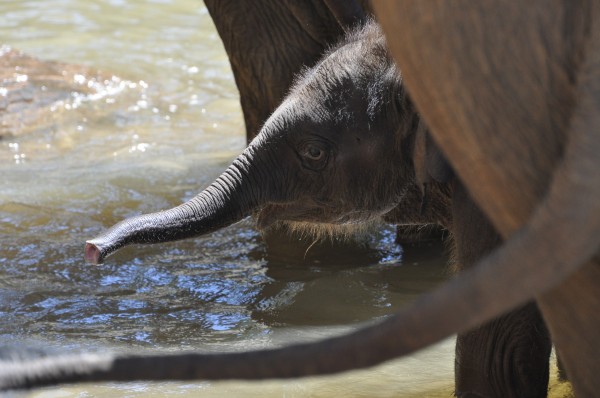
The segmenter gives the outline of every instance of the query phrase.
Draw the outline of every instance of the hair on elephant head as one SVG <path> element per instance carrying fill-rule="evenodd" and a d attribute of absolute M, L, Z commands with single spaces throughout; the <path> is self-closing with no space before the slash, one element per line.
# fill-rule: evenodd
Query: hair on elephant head
<path fill-rule="evenodd" d="M 231 224 L 251 214 L 256 214 L 259 229 L 283 224 L 293 231 L 306 231 L 321 237 L 334 237 L 351 235 L 391 214 L 403 214 L 396 209 L 419 209 L 425 190 L 419 189 L 417 181 L 425 183 L 423 176 L 416 179 L 413 155 L 417 136 L 426 134 L 412 105 L 401 84 L 401 74 L 388 54 L 384 37 L 377 24 L 371 21 L 349 35 L 343 42 L 331 48 L 315 66 L 302 72 L 297 78 L 286 98 L 265 123 L 259 134 L 223 174 L 207 188 L 191 200 L 170 210 L 136 217 L 123 221 L 86 244 L 86 259 L 94 263 L 101 262 L 108 254 L 130 243 L 157 243 L 201 235 Z M 414 222 L 423 214 L 410 210 L 402 220 L 396 215 L 394 221 Z M 439 222 L 444 216 L 430 212 L 430 222 Z M 434 164 L 429 159 L 439 160 L 439 156 L 424 156 L 422 162 Z"/>

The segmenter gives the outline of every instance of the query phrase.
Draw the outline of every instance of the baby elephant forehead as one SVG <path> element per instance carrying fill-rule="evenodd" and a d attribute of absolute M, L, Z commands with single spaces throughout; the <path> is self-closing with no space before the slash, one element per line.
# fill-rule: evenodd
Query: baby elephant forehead
<path fill-rule="evenodd" d="M 365 81 L 358 77 L 336 73 L 336 74 L 319 73 L 312 75 L 311 80 L 305 81 L 306 84 L 291 94 L 291 98 L 296 97 L 294 103 L 296 110 L 310 118 L 316 117 L 320 120 L 329 117 L 341 118 L 344 120 L 351 120 L 358 114 L 366 112 L 370 102 L 370 98 L 374 92 L 368 87 L 379 84 L 375 81 L 371 82 Z M 382 92 L 379 89 L 377 93 Z"/>
<path fill-rule="evenodd" d="M 358 62 L 356 65 L 340 63 L 331 65 L 320 65 L 318 70 L 306 75 L 302 83 L 292 93 L 292 97 L 297 96 L 304 111 L 314 112 L 319 115 L 328 115 L 335 118 L 339 121 L 349 121 L 361 119 L 361 115 L 367 114 L 367 119 L 374 120 L 379 112 L 383 111 L 400 84 L 399 74 L 393 64 L 379 64 L 379 69 L 363 68 Z"/>
<path fill-rule="evenodd" d="M 384 129 L 390 123 L 395 122 L 389 100 L 382 90 L 355 89 L 355 88 L 334 92 L 320 93 L 314 92 L 309 95 L 304 95 L 287 102 L 288 110 L 285 130 L 296 138 L 306 134 L 313 134 L 325 136 L 335 140 L 349 134 L 364 138 L 380 132 L 376 130 Z"/>
<path fill-rule="evenodd" d="M 347 95 L 360 92 L 366 93 L 369 86 L 381 84 L 390 68 L 394 68 L 393 63 L 387 58 L 386 53 L 375 49 L 369 49 L 368 47 L 348 44 L 329 54 L 314 67 L 306 70 L 296 79 L 292 92 L 303 92 L 306 96 L 321 97 Z"/>
<path fill-rule="evenodd" d="M 362 96 L 342 95 L 334 95 L 322 96 L 313 99 L 309 97 L 304 100 L 295 102 L 289 114 L 292 125 L 297 132 L 312 132 L 317 133 L 325 131 L 329 131 L 333 133 L 337 131 L 341 132 L 350 129 L 364 129 L 368 127 L 368 103 Z"/>

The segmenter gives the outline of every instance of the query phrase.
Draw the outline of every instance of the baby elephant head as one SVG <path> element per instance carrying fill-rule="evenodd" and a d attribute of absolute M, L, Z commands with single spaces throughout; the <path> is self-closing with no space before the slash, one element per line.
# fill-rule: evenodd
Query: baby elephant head
<path fill-rule="evenodd" d="M 86 244 L 85 255 L 87 262 L 98 263 L 119 248 L 132 243 L 157 243 L 187 238 L 207 233 L 229 225 L 251 214 L 256 214 L 259 228 L 264 229 L 276 224 L 334 234 L 347 232 L 379 219 L 399 204 L 409 187 L 414 186 L 414 172 L 411 161 L 414 132 L 418 123 L 418 118 L 402 88 L 400 74 L 386 50 L 384 38 L 376 24 L 372 22 L 348 36 L 344 42 L 330 50 L 316 66 L 302 73 L 282 103 L 274 112 L 254 140 L 210 186 L 189 201 L 171 209 L 124 220 Z"/>

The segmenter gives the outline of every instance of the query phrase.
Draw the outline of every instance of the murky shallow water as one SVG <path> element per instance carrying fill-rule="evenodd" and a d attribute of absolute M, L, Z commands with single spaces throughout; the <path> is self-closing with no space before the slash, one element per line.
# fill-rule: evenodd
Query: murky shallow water
<path fill-rule="evenodd" d="M 5 0 L 0 3 L 0 37 L 8 44 L 40 58 L 93 66 L 116 76 L 100 88 L 99 95 L 67 98 L 47 112 L 52 117 L 0 140 L 0 343 L 58 347 L 62 349 L 123 352 L 198 350 L 215 351 L 275 346 L 338 334 L 382 317 L 447 278 L 442 247 L 433 245 L 418 249 L 400 248 L 393 243 L 393 227 L 384 228 L 364 245 L 308 248 L 310 242 L 271 238 L 268 245 L 248 220 L 203 238 L 151 247 L 125 249 L 97 268 L 83 263 L 83 241 L 124 217 L 174 206 L 210 183 L 244 146 L 244 128 L 235 87 L 224 50 L 206 11 L 198 0 L 163 0 L 145 1 Z M 33 397 L 142 396 L 369 396 L 449 396 L 452 390 L 453 339 L 418 354 L 369 370 L 325 378 L 259 383 L 148 383 L 81 385 L 41 390 L 28 394 Z"/>

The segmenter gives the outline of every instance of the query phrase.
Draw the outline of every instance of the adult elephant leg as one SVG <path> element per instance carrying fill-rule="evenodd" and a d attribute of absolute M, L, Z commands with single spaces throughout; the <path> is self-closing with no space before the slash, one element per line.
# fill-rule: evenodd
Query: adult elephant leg
<path fill-rule="evenodd" d="M 545 324 L 535 303 L 529 303 L 466 333 L 461 333 L 457 336 L 455 367 L 455 392 L 458 397 L 546 397 L 549 375 L 549 358 L 551 350 L 551 343 Z M 471 267 L 500 244 L 502 240 L 493 227 L 472 200 L 462 185 L 456 182 L 452 201 L 454 238 L 456 243 L 456 257 L 461 267 Z"/>
<path fill-rule="evenodd" d="M 551 341 L 543 319 L 537 305 L 533 302 L 468 332 L 459 334 L 456 347 L 455 380 L 457 397 L 504 397 L 508 398 L 533 397 L 546 397 L 549 378 L 549 360 L 551 349 Z"/>
<path fill-rule="evenodd" d="M 596 360 L 589 361 L 590 353 L 594 354 L 600 353 L 600 340 L 598 336 L 600 329 L 598 318 L 600 309 L 600 261 L 595 259 L 573 275 L 560 286 L 537 299 L 538 303 L 543 312 L 556 345 L 558 354 L 563 362 L 568 379 L 572 379 L 572 375 L 576 375 L 578 396 L 589 397 L 595 396 L 599 393 L 598 376 L 600 369 L 596 355 Z"/>
<path fill-rule="evenodd" d="M 308 0 L 300 2 L 294 1 L 263 0 L 251 1 L 225 0 L 205 0 L 205 4 L 215 24 L 228 56 L 240 95 L 240 100 L 246 126 L 248 143 L 254 138 L 265 121 L 279 104 L 291 86 L 295 75 L 305 67 L 315 64 L 327 48 L 342 38 L 346 28 L 345 24 L 355 22 L 362 8 L 354 1 L 342 2 L 338 1 Z"/>

